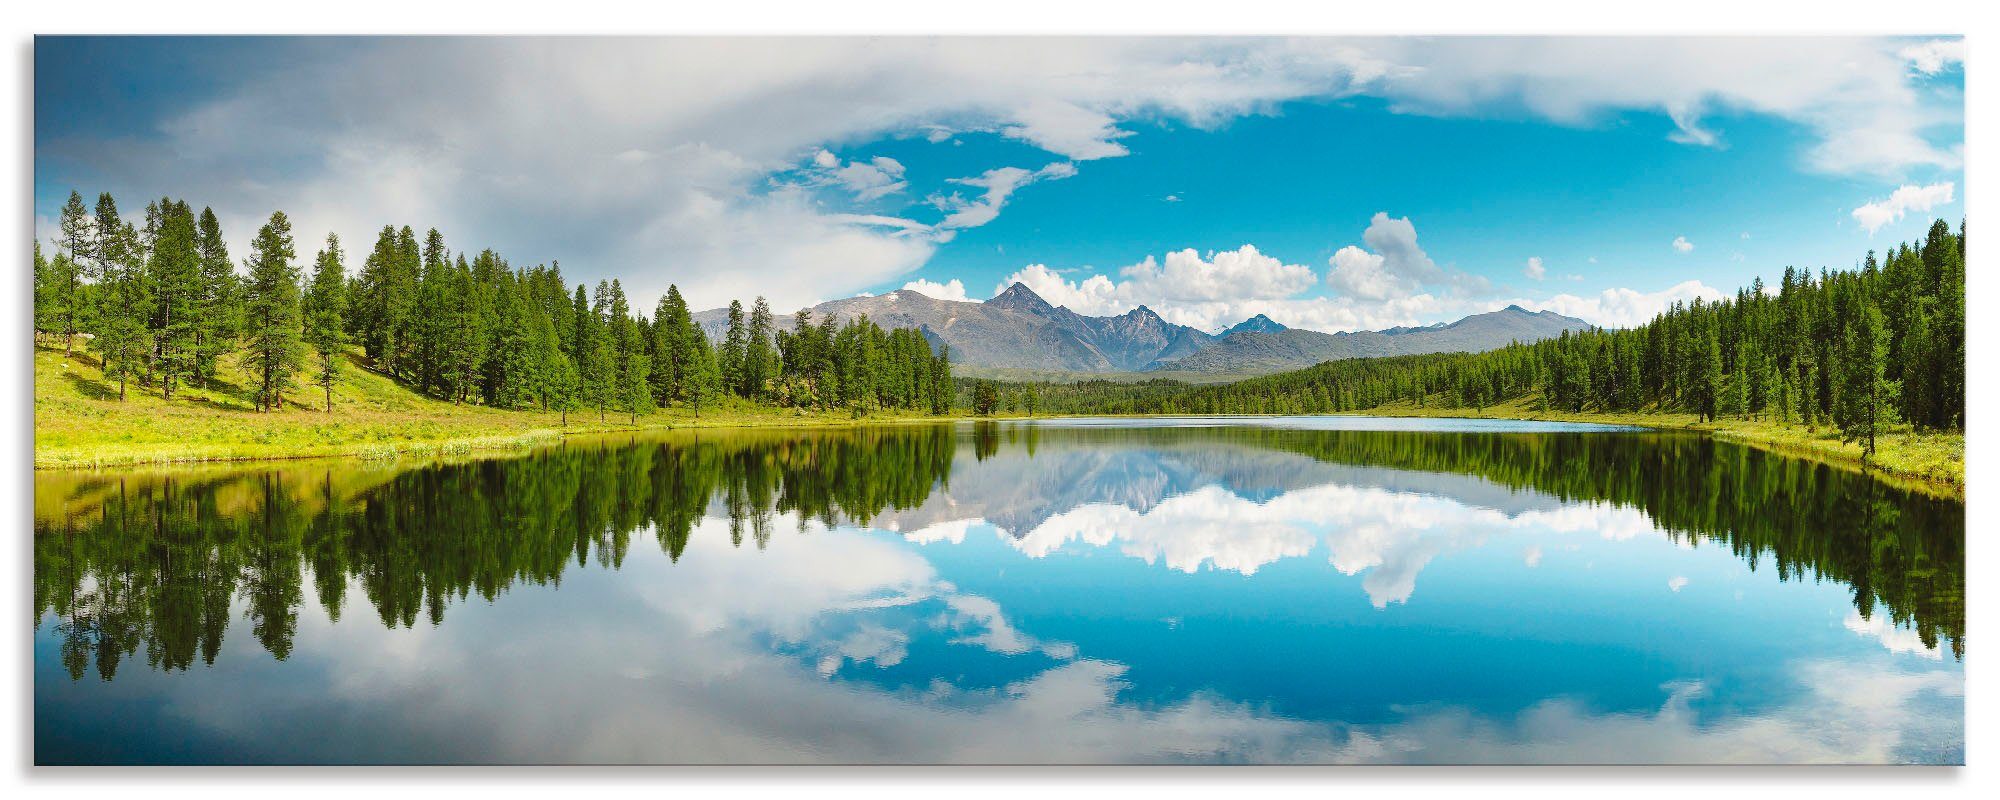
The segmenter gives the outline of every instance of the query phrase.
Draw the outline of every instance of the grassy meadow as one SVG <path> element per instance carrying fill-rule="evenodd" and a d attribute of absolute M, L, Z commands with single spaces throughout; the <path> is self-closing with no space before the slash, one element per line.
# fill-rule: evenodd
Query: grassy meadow
<path fill-rule="evenodd" d="M 334 388 L 332 412 L 324 409 L 324 393 L 316 386 L 301 386 L 286 394 L 284 409 L 267 413 L 254 410 L 244 377 L 226 363 L 222 380 L 206 388 L 182 387 L 170 401 L 154 389 L 131 385 L 121 402 L 116 382 L 106 380 L 94 357 L 77 349 L 66 358 L 60 350 L 38 345 L 35 352 L 34 465 L 36 469 L 82 468 L 170 463 L 290 458 L 435 456 L 523 448 L 559 441 L 565 435 L 664 428 L 855 424 L 849 413 L 815 413 L 729 401 L 703 410 L 699 418 L 685 408 L 663 410 L 634 419 L 612 410 L 601 419 L 595 409 L 570 413 L 566 426 L 560 414 L 530 410 L 504 410 L 428 398 L 364 366 L 355 352 Z M 882 412 L 862 420 L 868 422 L 937 419 L 920 415 Z"/>

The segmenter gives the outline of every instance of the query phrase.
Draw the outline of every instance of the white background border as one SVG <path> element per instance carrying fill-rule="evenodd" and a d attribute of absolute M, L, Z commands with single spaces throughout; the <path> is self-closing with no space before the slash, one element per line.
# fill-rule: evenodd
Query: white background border
<path fill-rule="evenodd" d="M 685 5 L 598 0 L 422 4 L 408 0 L 337 0 L 293 6 L 271 2 L 129 2 L 125 0 L 23 0 L 0 13 L 6 153 L 0 252 L 12 253 L 4 318 L 13 329 L 0 353 L 5 449 L 0 508 L 6 519 L 8 585 L 0 618 L 12 622 L 0 637 L 11 657 L 0 661 L 7 723 L 0 727 L 0 750 L 12 763 L 4 779 L 37 795 L 142 794 L 148 799 L 284 794 L 286 799 L 385 792 L 434 794 L 471 783 L 483 797 L 539 797 L 573 784 L 594 798 L 686 789 L 812 796 L 952 795 L 1103 794 L 1131 786 L 1152 796 L 1210 797 L 1229 790 L 1322 797 L 1341 790 L 1393 792 L 1400 797 L 1478 793 L 1482 798 L 1667 797 L 1763 794 L 1799 787 L 1821 797 L 1858 796 L 1879 800 L 1887 792 L 1996 794 L 2000 770 L 1988 763 L 1995 704 L 1984 633 L 2000 615 L 1980 581 L 1993 570 L 1985 537 L 2000 532 L 1993 509 L 1974 495 L 1968 509 L 1969 636 L 1966 768 L 1056 768 L 855 768 L 145 769 L 79 770 L 33 769 L 29 615 L 32 417 L 31 303 L 33 35 L 58 33 L 895 34 L 1871 34 L 1965 34 L 1968 39 L 1966 216 L 1995 176 L 1983 149 L 1994 131 L 1995 97 L 1984 68 L 1995 35 L 1993 5 L 1946 1 L 1767 3 L 1684 0 L 1640 6 L 1606 2 L 1449 1 L 1352 4 L 1234 0 L 1218 3 L 1131 2 L 1088 4 L 1082 0 L 1010 0 L 998 3 L 737 0 Z M 1999 308 L 1984 234 L 1970 249 L 1969 486 L 1988 486 L 1992 377 L 1994 327 L 1983 315 Z"/>

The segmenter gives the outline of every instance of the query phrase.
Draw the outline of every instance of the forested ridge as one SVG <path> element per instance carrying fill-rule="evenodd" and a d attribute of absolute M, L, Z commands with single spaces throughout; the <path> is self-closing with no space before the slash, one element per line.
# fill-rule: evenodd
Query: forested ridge
<path fill-rule="evenodd" d="M 1362 411 L 1397 402 L 1470 409 L 1527 398 L 1544 410 L 1622 412 L 1666 411 L 1834 428 L 1872 454 L 1877 436 L 1898 423 L 1921 430 L 1962 431 L 1965 423 L 1965 232 L 1937 219 L 1921 242 L 1902 244 L 1879 257 L 1871 250 L 1855 269 L 1810 271 L 1788 267 L 1775 288 L 1757 280 L 1725 301 L 1677 303 L 1644 325 L 1618 330 L 1596 329 L 1476 354 L 1457 353 L 1332 361 L 1311 368 L 1220 385 L 1194 386 L 1171 381 L 1001 386 L 990 390 L 994 403 L 1054 413 L 1179 414 L 1302 414 Z"/>
<path fill-rule="evenodd" d="M 171 399 L 182 386 L 208 386 L 227 359 L 250 378 L 243 394 L 259 410 L 310 400 L 330 408 L 341 370 L 356 362 L 429 397 L 496 408 L 640 416 L 665 407 L 700 410 L 721 400 L 861 415 L 885 408 L 942 415 L 961 405 L 978 414 L 1229 414 L 1354 412 L 1398 404 L 1453 410 L 1523 402 L 1543 412 L 1677 413 L 1834 430 L 1872 455 L 1879 435 L 1888 430 L 1963 431 L 1965 419 L 1965 227 L 1934 221 L 1923 240 L 1868 254 L 1852 270 L 1787 270 L 1772 287 L 1759 280 L 1725 300 L 1677 303 L 1647 323 L 1630 329 L 1583 331 L 1486 352 L 1343 360 L 1228 384 L 1193 385 L 1172 381 L 1036 384 L 954 381 L 948 352 L 936 352 L 923 332 L 800 312 L 790 330 L 777 329 L 767 302 L 730 303 L 725 334 L 711 342 L 677 288 L 670 285 L 649 315 L 633 310 L 619 279 L 570 286 L 557 263 L 516 269 L 492 250 L 452 252 L 439 232 L 384 225 L 357 270 L 332 234 L 304 268 L 286 215 L 277 212 L 260 228 L 238 269 L 213 213 L 167 197 L 147 204 L 141 224 L 126 221 L 108 193 L 92 209 L 73 191 L 63 209 L 52 255 L 35 245 L 35 325 L 43 346 L 69 351 L 82 341 L 121 400 L 133 386 Z"/>
<path fill-rule="evenodd" d="M 948 353 L 935 353 L 919 331 L 883 328 L 865 318 L 817 320 L 802 312 L 793 331 L 775 330 L 767 302 L 757 297 L 747 315 L 740 301 L 731 303 L 727 336 L 713 344 L 702 334 L 677 286 L 670 286 L 649 317 L 632 309 L 619 279 L 569 288 L 558 263 L 515 269 L 493 250 L 453 253 L 435 228 L 419 239 L 412 227 L 385 226 L 353 275 L 340 239 L 330 233 L 304 273 L 287 216 L 275 212 L 258 231 L 239 274 L 214 213 L 168 197 L 148 203 L 140 225 L 123 219 L 111 194 L 101 194 L 92 210 L 74 191 L 61 211 L 59 239 L 50 257 L 35 242 L 35 324 L 38 340 L 69 353 L 81 338 L 122 400 L 133 386 L 171 398 L 179 387 L 213 382 L 225 358 L 251 376 L 250 395 L 258 410 L 279 410 L 291 392 L 314 386 L 328 409 L 348 349 L 358 346 L 370 367 L 434 398 L 497 407 L 641 415 L 668 405 L 699 409 L 723 396 L 776 406 L 819 409 L 948 411 L 954 392 Z"/>

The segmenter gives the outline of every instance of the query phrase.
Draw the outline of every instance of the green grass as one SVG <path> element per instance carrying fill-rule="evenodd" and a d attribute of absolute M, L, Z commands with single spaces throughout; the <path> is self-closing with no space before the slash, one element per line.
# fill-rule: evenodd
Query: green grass
<path fill-rule="evenodd" d="M 330 457 L 395 458 L 521 449 L 555 442 L 568 435 L 667 428 L 834 425 L 939 419 L 885 411 L 857 421 L 848 413 L 816 413 L 733 402 L 702 410 L 700 417 L 681 407 L 638 417 L 611 411 L 601 420 L 595 410 L 570 413 L 566 427 L 559 414 L 530 410 L 503 410 L 431 399 L 363 366 L 359 354 L 351 354 L 345 372 L 334 388 L 333 411 L 325 412 L 320 387 L 300 387 L 287 394 L 281 411 L 254 411 L 243 375 L 227 363 L 220 382 L 207 388 L 182 387 L 170 401 L 157 390 L 131 384 L 121 402 L 116 383 L 105 379 L 94 357 L 78 351 L 65 358 L 61 351 L 37 347 L 35 354 L 35 469 L 57 469 L 193 462 Z"/>
<path fill-rule="evenodd" d="M 1964 433 L 1913 432 L 1905 426 L 1877 439 L 1877 454 L 1864 459 L 1860 444 L 1842 442 L 1837 431 L 1826 425 L 1810 429 L 1798 424 L 1785 425 L 1766 419 L 1701 421 L 1696 415 L 1676 412 L 1577 413 L 1542 411 L 1534 401 L 1522 399 L 1481 409 L 1420 406 L 1405 401 L 1383 406 L 1360 413 L 1385 416 L 1444 417 L 1571 421 L 1621 424 L 1661 429 L 1699 430 L 1766 449 L 1851 469 L 1873 472 L 1907 487 L 1941 495 L 1964 496 Z"/>

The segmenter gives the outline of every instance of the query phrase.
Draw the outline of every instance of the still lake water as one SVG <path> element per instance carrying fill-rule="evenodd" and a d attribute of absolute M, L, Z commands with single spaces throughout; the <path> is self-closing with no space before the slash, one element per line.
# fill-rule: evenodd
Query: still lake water
<path fill-rule="evenodd" d="M 516 458 L 397 465 L 339 462 L 35 475 L 34 757 L 38 763 L 1154 763 L 1468 763 L 1963 762 L 1964 508 L 1860 476 L 1694 435 L 1537 423 L 1300 418 L 1070 421 L 687 433 L 570 443 Z"/>

